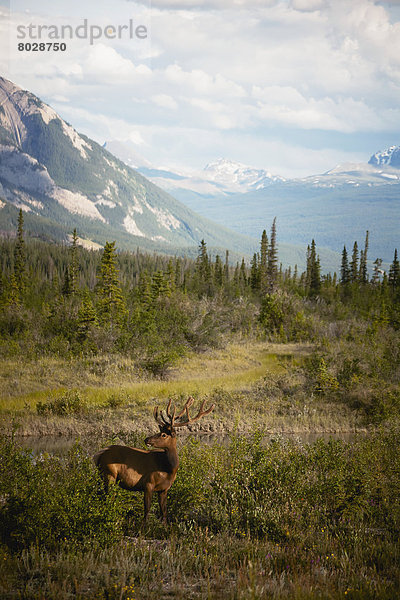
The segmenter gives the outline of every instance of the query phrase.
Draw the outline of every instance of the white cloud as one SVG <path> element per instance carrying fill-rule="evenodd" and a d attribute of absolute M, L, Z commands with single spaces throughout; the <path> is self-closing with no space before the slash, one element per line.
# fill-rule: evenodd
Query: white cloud
<path fill-rule="evenodd" d="M 179 107 L 176 101 L 170 96 L 166 94 L 157 94 L 153 96 L 152 95 L 151 99 L 155 104 L 163 108 L 165 108 L 175 110 Z"/>
<path fill-rule="evenodd" d="M 323 8 L 326 4 L 326 0 L 291 0 L 290 5 L 293 9 L 300 11 L 314 11 Z"/>
<path fill-rule="evenodd" d="M 277 145 L 281 136 L 283 146 L 297 149 L 306 132 L 324 131 L 325 157 L 331 158 L 340 135 L 350 137 L 355 148 L 358 132 L 363 134 L 359 147 L 365 150 L 366 135 L 389 132 L 400 137 L 400 24 L 382 1 L 366 0 L 152 0 L 150 41 L 146 47 L 134 45 L 128 40 L 102 40 L 91 46 L 83 41 L 68 44 L 68 52 L 37 57 L 32 53 L 13 53 L 11 63 L 10 78 L 59 108 L 75 127 L 100 141 L 111 138 L 132 139 L 163 158 L 162 144 L 166 144 L 165 161 L 180 162 L 185 158 L 192 165 L 202 163 L 206 153 L 218 146 L 218 155 L 230 156 L 230 152 L 237 152 L 233 159 L 253 164 L 254 148 L 264 149 L 258 138 L 273 130 Z M 115 0 L 112 14 L 117 24 L 139 10 L 141 20 L 150 21 L 146 0 L 140 8 L 138 3 Z M 106 1 L 87 0 L 84 14 L 94 22 L 110 18 Z M 268 162 L 280 157 L 266 149 L 262 166 L 269 168 Z M 14 21 L 36 18 L 32 13 L 24 15 L 13 14 Z M 318 156 L 305 148 L 303 156 L 316 162 Z M 287 169 L 286 156 L 282 155 L 280 173 Z M 19 5 L 30 7 L 28 0 L 19 0 Z M 78 3 L 74 3 L 74 15 L 77 20 Z M 373 140 L 367 154 L 376 150 Z M 179 140 L 172 139 L 183 132 Z"/>

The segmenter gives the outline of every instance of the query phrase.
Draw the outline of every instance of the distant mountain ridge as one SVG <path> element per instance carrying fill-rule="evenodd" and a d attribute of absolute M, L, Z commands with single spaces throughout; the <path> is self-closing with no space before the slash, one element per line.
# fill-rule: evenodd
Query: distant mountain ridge
<path fill-rule="evenodd" d="M 385 151 L 376 153 L 369 159 L 369 164 L 376 165 L 390 165 L 391 167 L 400 168 L 400 146 L 392 146 Z"/>
<path fill-rule="evenodd" d="M 5 230 L 11 214 L 6 205 L 10 204 L 27 212 L 32 219 L 39 219 L 42 229 L 47 222 L 47 231 L 50 236 L 53 223 L 57 232 L 64 231 L 64 240 L 75 226 L 82 236 L 101 244 L 106 240 L 115 239 L 120 247 L 129 248 L 139 247 L 173 253 L 175 248 L 195 246 L 205 237 L 210 247 L 234 248 L 243 253 L 250 253 L 256 242 L 199 216 L 86 136 L 79 134 L 52 109 L 33 94 L 20 88 L 4 78 L 0 78 L 0 229 Z"/>

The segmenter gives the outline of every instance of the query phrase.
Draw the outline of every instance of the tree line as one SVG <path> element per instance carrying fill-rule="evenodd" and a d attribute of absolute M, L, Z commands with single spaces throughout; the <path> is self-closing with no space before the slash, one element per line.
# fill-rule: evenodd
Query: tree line
<path fill-rule="evenodd" d="M 4 354 L 20 351 L 81 354 L 103 352 L 123 352 L 142 357 L 142 365 L 154 372 L 161 372 L 188 348 L 197 349 L 218 343 L 221 334 L 239 332 L 247 334 L 261 328 L 264 334 L 289 339 L 308 338 L 312 330 L 304 325 L 303 311 L 318 310 L 318 304 L 348 306 L 365 318 L 381 319 L 396 328 L 400 328 L 400 267 L 396 249 L 388 274 L 382 270 L 382 260 L 376 259 L 371 277 L 367 268 L 369 235 L 367 231 L 362 251 L 354 241 L 351 259 L 343 248 L 340 273 L 321 275 L 321 264 L 314 239 L 306 249 L 306 270 L 299 274 L 297 267 L 283 269 L 278 257 L 276 218 L 272 223 L 269 236 L 263 231 L 258 252 L 254 253 L 249 265 L 244 259 L 232 266 L 228 250 L 223 257 L 211 258 L 204 239 L 199 243 L 197 260 L 139 252 L 118 252 L 115 242 L 106 242 L 102 252 L 87 250 L 79 245 L 78 232 L 73 230 L 69 247 L 31 239 L 25 240 L 23 212 L 19 211 L 16 239 L 2 239 L 1 244 L 0 304 L 2 315 L 0 322 L 1 347 Z"/>

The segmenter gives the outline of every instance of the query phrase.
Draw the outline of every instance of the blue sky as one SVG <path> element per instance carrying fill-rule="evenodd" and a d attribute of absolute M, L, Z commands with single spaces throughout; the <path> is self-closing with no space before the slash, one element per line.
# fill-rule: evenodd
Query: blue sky
<path fill-rule="evenodd" d="M 371 0 L 157 0 L 138 2 L 123 0 L 44 0 L 39 3 L 26 0 L 0 1 L 0 71 L 4 76 L 41 97 L 78 130 L 102 143 L 110 139 L 131 141 L 138 152 L 157 166 L 188 171 L 201 169 L 207 162 L 224 157 L 289 177 L 302 176 L 325 171 L 339 163 L 365 161 L 375 152 L 400 142 L 400 2 L 380 2 Z M 85 39 L 66 40 L 66 52 L 17 52 L 17 26 L 35 24 L 60 27 L 64 25 L 78 26 L 85 20 L 100 27 L 124 25 L 130 20 L 149 29 L 147 40 L 98 38 L 92 45 Z"/>

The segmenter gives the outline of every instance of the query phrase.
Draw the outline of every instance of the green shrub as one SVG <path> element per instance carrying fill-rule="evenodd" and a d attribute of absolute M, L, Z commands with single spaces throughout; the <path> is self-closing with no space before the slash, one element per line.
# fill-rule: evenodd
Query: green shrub
<path fill-rule="evenodd" d="M 112 493 L 105 494 L 98 474 L 91 459 L 83 451 L 79 444 L 74 446 L 65 460 L 46 455 L 34 456 L 28 451 L 18 447 L 14 442 L 3 438 L 0 442 L 0 493 L 3 500 L 0 512 L 0 523 L 1 541 L 13 549 L 27 548 L 33 543 L 49 549 L 55 548 L 62 542 L 78 546 L 107 545 L 121 538 L 124 512 L 120 491 L 117 487 Z"/>
<path fill-rule="evenodd" d="M 77 391 L 68 391 L 60 397 L 44 402 L 38 402 L 36 408 L 38 415 L 55 415 L 64 416 L 82 413 L 86 411 L 86 404 Z"/>

